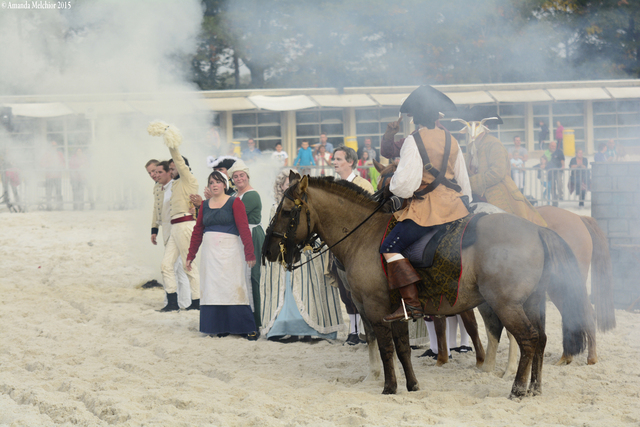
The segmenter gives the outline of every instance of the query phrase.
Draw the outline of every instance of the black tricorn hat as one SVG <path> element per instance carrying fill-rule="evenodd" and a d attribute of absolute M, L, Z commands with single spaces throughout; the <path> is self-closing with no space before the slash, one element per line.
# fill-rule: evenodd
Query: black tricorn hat
<path fill-rule="evenodd" d="M 411 93 L 400 108 L 400 112 L 413 116 L 414 122 L 431 128 L 435 125 L 435 121 L 439 119 L 439 112 L 446 112 L 457 111 L 457 107 L 453 101 L 443 93 L 428 85 L 422 85 Z"/>
<path fill-rule="evenodd" d="M 484 124 L 490 127 L 503 124 L 503 121 L 497 113 L 497 109 L 495 105 L 477 105 L 461 110 L 457 116 L 462 119 L 468 122 L 474 121 L 476 122 L 480 122 L 485 119 L 492 118 L 496 119 L 486 121 Z"/>

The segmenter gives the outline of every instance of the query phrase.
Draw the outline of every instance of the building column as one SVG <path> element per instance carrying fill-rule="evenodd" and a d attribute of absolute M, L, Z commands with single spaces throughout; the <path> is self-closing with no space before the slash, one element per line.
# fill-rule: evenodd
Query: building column
<path fill-rule="evenodd" d="M 534 138 L 534 128 L 533 105 L 530 101 L 524 104 L 525 138 L 526 149 L 530 152 L 535 150 L 536 146 L 536 142 Z"/>
<path fill-rule="evenodd" d="M 233 130 L 232 111 L 225 111 L 221 112 L 220 125 L 222 131 L 221 136 L 223 139 L 224 144 L 228 145 L 232 144 L 233 138 Z"/>
<path fill-rule="evenodd" d="M 283 149 L 289 156 L 289 160 L 288 164 L 291 166 L 297 154 L 296 138 L 297 134 L 296 129 L 296 111 L 283 111 L 281 114 L 281 130 Z"/>
<path fill-rule="evenodd" d="M 585 103 L 584 115 L 585 115 L 584 129 L 585 137 L 585 150 L 584 155 L 587 156 L 595 154 L 594 145 L 594 140 L 593 117 L 593 101 L 588 99 Z"/>

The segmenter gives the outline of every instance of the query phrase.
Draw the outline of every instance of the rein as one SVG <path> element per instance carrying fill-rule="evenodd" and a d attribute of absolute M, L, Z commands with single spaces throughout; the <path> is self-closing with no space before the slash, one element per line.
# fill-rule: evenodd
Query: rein
<path fill-rule="evenodd" d="M 319 237 L 315 234 L 311 235 L 310 222 L 310 212 L 308 207 L 306 194 L 303 194 L 302 198 L 294 198 L 291 194 L 291 187 L 284 192 L 284 197 L 294 202 L 294 207 L 291 211 L 289 223 L 287 227 L 287 231 L 283 234 L 272 230 L 275 220 L 280 212 L 282 207 L 282 200 L 267 230 L 267 236 L 274 235 L 272 236 L 281 237 L 280 247 L 281 263 L 284 267 L 291 271 L 299 268 L 319 257 L 343 241 L 350 236 L 363 225 L 376 213 L 384 206 L 386 200 L 381 200 L 380 203 L 373 212 L 352 230 L 331 246 L 321 251 L 321 246 L 312 250 L 316 255 L 304 262 L 295 266 L 291 263 L 285 261 L 286 254 L 293 250 L 300 252 L 307 246 L 312 247 Z M 306 239 L 300 243 L 297 244 L 292 240 L 299 224 L 300 215 L 303 204 L 305 207 L 307 218 L 307 226 L 308 230 Z"/>

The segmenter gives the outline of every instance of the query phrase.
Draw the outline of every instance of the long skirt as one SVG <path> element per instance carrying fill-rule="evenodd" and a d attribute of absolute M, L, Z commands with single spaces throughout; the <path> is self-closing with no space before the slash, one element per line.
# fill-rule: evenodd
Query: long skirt
<path fill-rule="evenodd" d="M 261 325 L 261 314 L 260 309 L 261 305 L 260 296 L 261 260 L 261 254 L 262 248 L 265 238 L 265 234 L 262 226 L 258 224 L 259 225 L 250 225 L 252 234 L 252 239 L 254 247 L 254 252 L 256 259 L 256 264 L 250 269 L 250 287 L 251 291 L 250 294 L 252 298 L 252 308 L 254 311 L 254 320 L 259 328 Z"/>
<path fill-rule="evenodd" d="M 331 285 L 331 280 L 324 273 L 328 257 L 327 253 L 291 273 L 286 272 L 279 263 L 269 263 L 262 267 L 261 285 L 262 299 L 262 331 L 268 337 L 276 335 L 288 335 L 315 336 L 325 338 L 331 338 L 336 336 L 335 332 L 347 330 L 342 317 L 342 308 L 338 288 Z M 314 254 L 304 252 L 300 261 L 304 262 L 311 258 Z"/>
<path fill-rule="evenodd" d="M 246 334 L 258 331 L 249 302 L 249 296 L 247 292 L 246 277 L 244 273 L 244 254 L 243 245 L 240 237 L 232 234 L 216 232 L 204 232 L 200 264 L 201 293 L 200 310 L 200 331 L 209 334 L 219 334 L 223 333 L 238 334 Z"/>

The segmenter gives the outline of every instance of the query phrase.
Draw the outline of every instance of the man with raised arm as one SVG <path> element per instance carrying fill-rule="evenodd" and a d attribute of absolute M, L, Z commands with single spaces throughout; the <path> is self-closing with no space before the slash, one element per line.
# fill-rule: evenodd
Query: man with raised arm
<path fill-rule="evenodd" d="M 187 258 L 192 233 L 195 223 L 194 215 L 189 211 L 193 209 L 189 195 L 198 193 L 198 182 L 192 173 L 188 165 L 177 148 L 183 140 L 177 128 L 162 122 L 154 122 L 149 125 L 148 131 L 151 135 L 164 137 L 165 143 L 168 147 L 173 163 L 173 167 L 180 178 L 172 182 L 170 197 L 165 191 L 165 196 L 169 204 L 169 219 L 171 226 L 171 232 L 165 247 L 165 251 L 161 267 L 164 285 L 168 303 L 161 311 L 174 311 L 179 309 L 177 301 L 177 283 L 174 268 L 177 258 L 181 257 L 183 265 L 186 265 Z M 198 269 L 194 268 L 186 272 L 190 285 L 192 302 L 188 309 L 198 309 L 200 300 L 200 283 Z"/>

